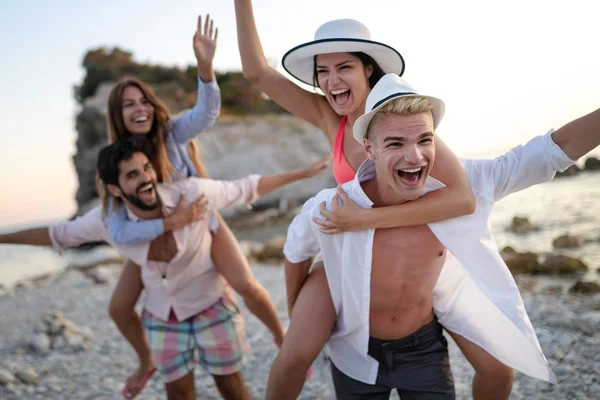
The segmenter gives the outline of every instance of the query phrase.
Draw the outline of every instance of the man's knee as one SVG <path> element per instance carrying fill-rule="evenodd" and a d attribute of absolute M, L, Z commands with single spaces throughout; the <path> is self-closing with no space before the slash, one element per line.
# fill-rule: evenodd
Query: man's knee
<path fill-rule="evenodd" d="M 227 375 L 213 375 L 214 379 L 219 391 L 224 399 L 229 400 L 243 400 L 251 398 L 242 377 L 241 373 L 238 372 L 233 374 Z"/>
<path fill-rule="evenodd" d="M 168 400 L 191 400 L 195 398 L 195 393 L 193 377 L 193 372 L 190 372 L 185 376 L 173 382 L 166 383 L 166 388 Z"/>
<path fill-rule="evenodd" d="M 111 301 L 108 307 L 108 313 L 113 321 L 117 323 L 124 320 L 128 315 L 128 310 L 127 310 L 119 304 L 115 302 Z"/>

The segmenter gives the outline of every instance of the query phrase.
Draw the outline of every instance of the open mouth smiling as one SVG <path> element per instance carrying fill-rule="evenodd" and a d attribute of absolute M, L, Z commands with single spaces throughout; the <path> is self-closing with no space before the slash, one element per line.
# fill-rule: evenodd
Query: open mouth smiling
<path fill-rule="evenodd" d="M 141 116 L 137 118 L 133 121 L 136 123 L 142 123 L 147 122 L 149 118 L 146 116 Z"/>
<path fill-rule="evenodd" d="M 331 90 L 330 93 L 333 98 L 334 102 L 337 104 L 344 104 L 348 99 L 350 95 L 351 91 L 348 89 L 340 89 L 338 90 Z"/>
<path fill-rule="evenodd" d="M 414 186 L 418 184 L 423 176 L 426 170 L 426 166 L 419 167 L 411 168 L 406 168 L 397 170 L 397 174 L 404 183 L 410 186 Z"/>

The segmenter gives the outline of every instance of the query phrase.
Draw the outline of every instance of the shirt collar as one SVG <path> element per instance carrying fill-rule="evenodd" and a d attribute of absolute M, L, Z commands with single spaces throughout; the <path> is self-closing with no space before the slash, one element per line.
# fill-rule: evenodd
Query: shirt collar
<path fill-rule="evenodd" d="M 162 209 L 163 215 L 170 215 L 172 211 L 176 208 L 178 199 L 176 199 L 177 190 L 173 190 L 172 184 L 157 183 L 156 187 L 158 199 Z M 136 222 L 142 220 L 137 215 L 126 206 L 125 206 L 127 213 L 128 219 Z"/>
<path fill-rule="evenodd" d="M 376 174 L 375 161 L 368 159 L 366 159 L 359 168 L 353 180 L 343 186 L 349 185 L 346 188 L 349 195 L 352 199 L 354 201 L 359 205 L 366 208 L 371 208 L 374 204 L 370 198 L 366 195 L 360 183 L 373 178 Z M 425 182 L 424 189 L 420 196 L 422 196 L 430 192 L 446 186 L 446 185 L 432 177 L 428 176 Z"/>

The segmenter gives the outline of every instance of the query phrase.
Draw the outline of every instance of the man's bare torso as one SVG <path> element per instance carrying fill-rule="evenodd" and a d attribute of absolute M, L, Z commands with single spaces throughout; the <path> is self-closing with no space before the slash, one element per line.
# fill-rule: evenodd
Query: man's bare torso
<path fill-rule="evenodd" d="M 148 253 L 148 260 L 154 261 L 169 262 L 174 258 L 178 250 L 176 242 L 172 232 L 165 232 L 152 241 Z"/>
<path fill-rule="evenodd" d="M 382 229 L 376 230 L 374 237 L 370 292 L 370 336 L 385 340 L 399 339 L 411 334 L 432 320 L 433 316 L 433 289 L 437 281 L 445 260 L 446 250 L 428 227 L 423 226 Z"/>

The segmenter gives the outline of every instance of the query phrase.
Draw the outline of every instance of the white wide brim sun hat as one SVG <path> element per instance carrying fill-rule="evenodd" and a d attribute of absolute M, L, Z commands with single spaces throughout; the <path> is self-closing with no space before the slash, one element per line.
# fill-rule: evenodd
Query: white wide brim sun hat
<path fill-rule="evenodd" d="M 373 58 L 385 73 L 394 73 L 400 76 L 404 73 L 405 65 L 403 58 L 400 53 L 390 46 L 376 41 L 372 41 L 370 33 L 366 26 L 356 20 L 348 19 L 340 19 L 327 22 L 318 28 L 313 41 L 299 45 L 290 50 L 283 56 L 282 65 L 287 72 L 297 79 L 309 85 L 314 86 L 313 78 L 314 70 L 314 56 L 321 54 L 347 52 L 362 52 Z"/>
<path fill-rule="evenodd" d="M 432 113 L 434 128 L 436 130 L 444 115 L 445 111 L 445 106 L 443 101 L 434 97 L 420 94 L 401 77 L 393 73 L 389 73 L 382 77 L 368 95 L 365 107 L 365 114 L 358 118 L 353 127 L 353 136 L 359 143 L 363 144 L 363 140 L 367 133 L 367 130 L 371 121 L 378 111 L 382 109 L 389 102 L 400 97 L 423 97 L 429 99 L 433 105 Z"/>

